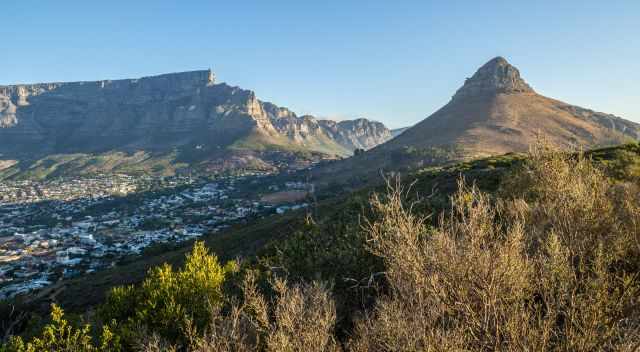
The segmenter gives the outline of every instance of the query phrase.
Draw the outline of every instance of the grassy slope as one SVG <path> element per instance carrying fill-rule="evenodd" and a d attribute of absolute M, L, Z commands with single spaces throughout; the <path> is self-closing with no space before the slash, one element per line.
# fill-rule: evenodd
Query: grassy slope
<path fill-rule="evenodd" d="M 233 143 L 230 147 L 230 149 L 263 151 L 268 150 L 280 150 L 297 152 L 306 151 L 313 151 L 331 155 L 347 156 L 351 153 L 331 139 L 321 136 L 317 138 L 309 136 L 307 141 L 301 144 L 294 143 L 289 139 L 284 136 L 278 135 L 266 135 L 262 133 L 253 132 L 247 136 Z"/>
<path fill-rule="evenodd" d="M 164 152 L 155 152 L 141 151 L 131 152 L 113 151 L 97 154 L 61 154 L 51 155 L 35 160 L 24 160 L 17 162 L 6 160 L 0 160 L 0 179 L 30 179 L 39 180 L 64 176 L 74 176 L 110 173 L 122 173 L 136 175 L 172 176 L 176 174 L 178 170 L 185 168 L 191 168 L 198 172 L 205 163 L 227 160 L 235 162 L 237 168 L 260 169 L 270 169 L 270 161 L 263 158 L 259 154 L 266 152 L 280 152 L 299 155 L 302 159 L 305 154 L 316 153 L 345 156 L 349 154 L 347 150 L 330 140 L 314 139 L 303 145 L 293 143 L 284 136 L 267 136 L 257 133 L 253 133 L 237 141 L 225 149 L 209 149 L 197 150 L 193 147 L 185 147 Z M 252 154 L 252 158 L 247 158 L 245 154 Z M 240 158 L 245 161 L 239 162 Z M 234 159 L 236 155 L 239 159 Z"/>
<path fill-rule="evenodd" d="M 174 174 L 177 169 L 187 166 L 187 164 L 176 161 L 176 151 L 156 154 L 139 151 L 134 153 L 114 152 L 100 154 L 65 154 L 53 155 L 33 161 L 24 161 L 0 171 L 0 179 L 12 178 L 17 179 L 33 179 L 37 180 L 62 176 L 70 176 L 100 173 L 156 174 L 165 176 Z"/>
<path fill-rule="evenodd" d="M 166 262 L 173 264 L 180 264 L 189 248 L 183 247 L 177 249 L 159 250 L 155 253 L 150 252 L 118 267 L 68 281 L 62 286 L 45 293 L 33 303 L 45 312 L 48 308 L 48 299 L 53 294 L 55 298 L 64 308 L 74 311 L 84 311 L 90 306 L 100 303 L 111 286 L 139 282 L 150 267 Z M 477 184 L 480 189 L 491 192 L 497 189 L 504 174 L 510 172 L 525 156 L 517 154 L 509 154 L 452 165 L 447 167 L 421 169 L 405 178 L 412 183 L 411 194 L 421 197 L 429 197 L 429 205 L 434 209 L 443 209 L 448 202 L 448 196 L 456 190 L 458 177 L 463 176 L 468 182 Z M 205 236 L 206 243 L 223 261 L 239 257 L 250 258 L 275 244 L 280 243 L 304 226 L 304 213 L 297 212 L 281 216 L 272 216 L 244 225 L 239 225 L 222 233 Z M 332 227 L 346 219 L 351 221 L 365 210 L 369 195 L 373 192 L 384 190 L 379 186 L 363 189 L 348 195 L 330 197 L 320 202 L 313 214 L 316 221 L 329 231 L 341 231 Z M 622 146 L 595 150 L 587 154 L 614 176 L 640 177 L 640 144 L 629 144 Z M 326 248 L 319 248 L 320 251 L 332 250 L 335 243 L 325 243 Z M 342 193 L 337 189 L 336 194 Z M 301 258 L 306 260 L 314 258 Z"/>

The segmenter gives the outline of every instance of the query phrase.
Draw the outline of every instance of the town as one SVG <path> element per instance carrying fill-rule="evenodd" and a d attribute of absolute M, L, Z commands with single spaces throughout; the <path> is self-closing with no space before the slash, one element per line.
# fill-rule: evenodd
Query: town
<path fill-rule="evenodd" d="M 145 249 L 156 244 L 168 244 L 177 245 L 204 235 L 218 232 L 234 224 L 251 219 L 308 207 L 308 195 L 312 188 L 306 182 L 279 182 L 267 174 L 247 173 L 237 176 L 222 176 L 212 179 L 185 176 L 163 177 L 112 175 L 44 181 L 0 181 L 0 299 L 7 299 L 51 285 L 59 281 L 118 265 L 124 258 L 143 254 Z"/>

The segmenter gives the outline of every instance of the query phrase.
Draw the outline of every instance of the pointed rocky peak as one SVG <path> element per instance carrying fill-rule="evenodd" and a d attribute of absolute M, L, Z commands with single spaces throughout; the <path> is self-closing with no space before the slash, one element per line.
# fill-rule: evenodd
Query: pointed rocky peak
<path fill-rule="evenodd" d="M 463 97 L 484 96 L 493 95 L 501 93 L 505 94 L 524 93 L 535 93 L 533 89 L 521 78 L 519 70 L 502 57 L 496 57 L 491 60 L 478 69 L 474 75 L 466 80 L 464 85 L 457 91 L 453 98 L 456 99 Z"/>

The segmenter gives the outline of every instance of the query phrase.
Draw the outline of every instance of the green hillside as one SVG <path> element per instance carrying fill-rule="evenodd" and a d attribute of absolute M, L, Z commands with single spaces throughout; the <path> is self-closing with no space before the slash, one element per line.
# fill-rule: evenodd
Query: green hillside
<path fill-rule="evenodd" d="M 283 165 L 293 164 L 293 161 L 308 161 L 317 160 L 327 155 L 342 155 L 342 150 L 319 147 L 317 152 L 287 143 L 275 143 L 278 141 L 250 137 L 228 148 L 206 147 L 201 149 L 196 146 L 183 147 L 164 152 L 138 151 L 126 152 L 116 151 L 88 154 L 56 154 L 33 160 L 7 161 L 0 160 L 0 179 L 23 179 L 40 180 L 61 177 L 80 177 L 98 174 L 113 174 L 118 173 L 132 175 L 173 176 L 182 172 L 193 174 L 212 174 L 244 171 L 275 171 Z"/>

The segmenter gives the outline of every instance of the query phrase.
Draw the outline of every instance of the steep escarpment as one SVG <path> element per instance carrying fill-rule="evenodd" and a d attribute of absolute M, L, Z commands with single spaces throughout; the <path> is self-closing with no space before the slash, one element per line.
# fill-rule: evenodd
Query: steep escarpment
<path fill-rule="evenodd" d="M 203 128 L 209 118 L 217 118 L 215 111 L 207 111 L 204 102 L 223 91 L 225 96 L 218 96 L 215 105 L 223 107 L 226 102 L 247 100 L 240 93 L 230 88 L 215 87 L 210 71 L 197 71 L 127 80 L 40 84 L 0 87 L 0 95 L 5 103 L 1 117 L 4 122 L 4 128 L 0 129 L 0 146 L 4 152 L 56 153 L 104 151 L 115 148 L 153 148 L 191 138 L 196 127 Z M 252 119 L 244 103 L 235 110 L 237 117 L 250 125 Z"/>
<path fill-rule="evenodd" d="M 309 143 L 309 139 L 314 140 L 320 144 L 332 141 L 336 142 L 350 153 L 357 149 L 369 149 L 387 141 L 392 138 L 391 131 L 382 123 L 362 118 L 352 120 L 338 121 L 318 119 L 313 116 L 309 115 L 298 116 L 294 113 L 286 108 L 278 107 L 270 103 L 263 103 L 263 107 L 273 123 L 275 127 L 279 132 L 300 143 Z"/>

